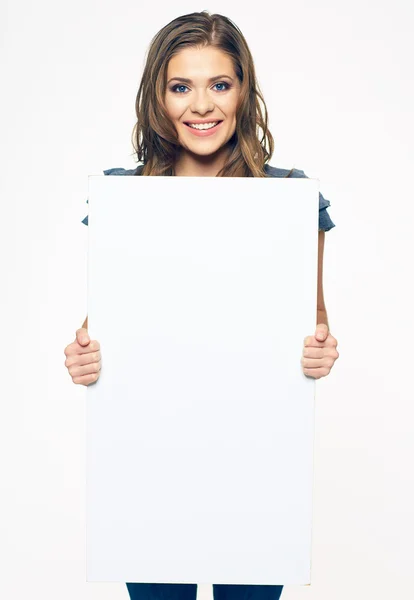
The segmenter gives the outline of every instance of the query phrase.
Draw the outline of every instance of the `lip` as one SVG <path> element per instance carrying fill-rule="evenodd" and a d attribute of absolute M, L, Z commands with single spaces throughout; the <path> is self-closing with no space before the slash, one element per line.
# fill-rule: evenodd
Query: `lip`
<path fill-rule="evenodd" d="M 209 123 L 217 121 L 221 121 L 221 119 L 211 118 L 207 119 L 198 119 L 190 120 L 183 122 L 186 124 L 200 124 Z"/>
<path fill-rule="evenodd" d="M 212 122 L 215 120 L 204 121 L 200 120 L 196 120 L 194 121 L 184 122 L 184 124 L 191 133 L 199 137 L 206 137 L 212 135 L 219 129 L 223 122 L 224 121 L 219 121 L 217 125 L 209 129 L 203 130 L 199 130 L 191 127 L 186 123 L 195 123 L 193 124 L 202 123 L 207 123 Z"/>

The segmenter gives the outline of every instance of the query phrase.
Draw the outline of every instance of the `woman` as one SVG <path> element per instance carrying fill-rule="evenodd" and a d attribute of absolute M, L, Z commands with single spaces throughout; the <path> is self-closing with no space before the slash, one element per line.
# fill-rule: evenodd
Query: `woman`
<path fill-rule="evenodd" d="M 268 163 L 273 153 L 273 138 L 267 126 L 267 110 L 256 79 L 253 60 L 245 39 L 235 24 L 224 16 L 203 11 L 178 17 L 161 29 L 152 39 L 136 101 L 137 120 L 133 133 L 133 144 L 138 160 L 143 163 L 135 169 L 112 168 L 103 172 L 107 175 L 254 177 L 306 177 L 303 171 L 295 169 L 289 171 L 272 167 Z M 338 355 L 336 338 L 330 335 L 322 285 L 324 234 L 334 226 L 326 210 L 331 203 L 320 194 L 319 213 L 319 247 L 317 321 L 315 334 L 307 336 L 304 341 L 302 364 L 304 374 L 317 379 L 328 375 Z M 65 348 L 66 365 L 74 383 L 85 385 L 96 382 L 100 374 L 101 360 L 99 341 L 88 338 L 87 317 L 82 327 L 76 331 L 76 340 Z M 158 599 L 195 600 L 197 584 L 168 584 L 126 583 L 131 600 L 154 600 Z M 282 593 L 283 585 L 213 585 L 215 600 L 277 600 Z M 83 223 L 89 224 L 86 216 Z M 259 139 L 258 128 L 262 133 Z"/>

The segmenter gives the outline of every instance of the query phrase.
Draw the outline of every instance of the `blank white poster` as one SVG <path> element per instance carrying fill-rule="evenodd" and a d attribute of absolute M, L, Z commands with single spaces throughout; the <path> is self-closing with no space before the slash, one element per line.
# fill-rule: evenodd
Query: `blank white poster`
<path fill-rule="evenodd" d="M 87 581 L 270 584 L 310 584 L 315 379 L 304 376 L 301 364 L 304 337 L 314 333 L 316 321 L 319 183 L 317 179 L 178 177 L 89 176 L 88 281 L 88 333 L 101 344 L 102 366 L 99 380 L 87 388 L 87 436 L 86 509 Z"/>

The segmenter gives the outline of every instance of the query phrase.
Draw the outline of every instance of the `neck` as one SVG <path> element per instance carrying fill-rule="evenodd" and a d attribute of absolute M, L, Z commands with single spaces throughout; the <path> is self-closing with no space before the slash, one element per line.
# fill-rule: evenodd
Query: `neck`
<path fill-rule="evenodd" d="M 229 153 L 229 148 L 224 146 L 212 155 L 203 156 L 195 154 L 183 148 L 175 164 L 175 175 L 178 176 L 215 177 L 224 165 Z"/>

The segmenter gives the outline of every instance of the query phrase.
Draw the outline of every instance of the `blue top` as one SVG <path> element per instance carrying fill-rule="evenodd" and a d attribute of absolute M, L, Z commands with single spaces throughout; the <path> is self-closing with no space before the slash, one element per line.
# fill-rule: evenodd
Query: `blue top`
<path fill-rule="evenodd" d="M 324 198 L 322 194 L 319 191 L 319 230 L 329 231 L 331 229 L 336 226 L 331 219 L 326 208 L 330 206 L 330 201 Z M 134 175 L 136 171 L 140 175 L 144 165 L 139 165 L 136 169 L 112 168 L 103 171 L 104 175 Z M 287 169 L 277 168 L 266 164 L 264 168 L 265 171 L 269 177 L 286 177 L 290 170 Z M 291 177 L 307 178 L 303 170 L 293 169 Z M 88 226 L 88 215 L 81 222 Z"/>

